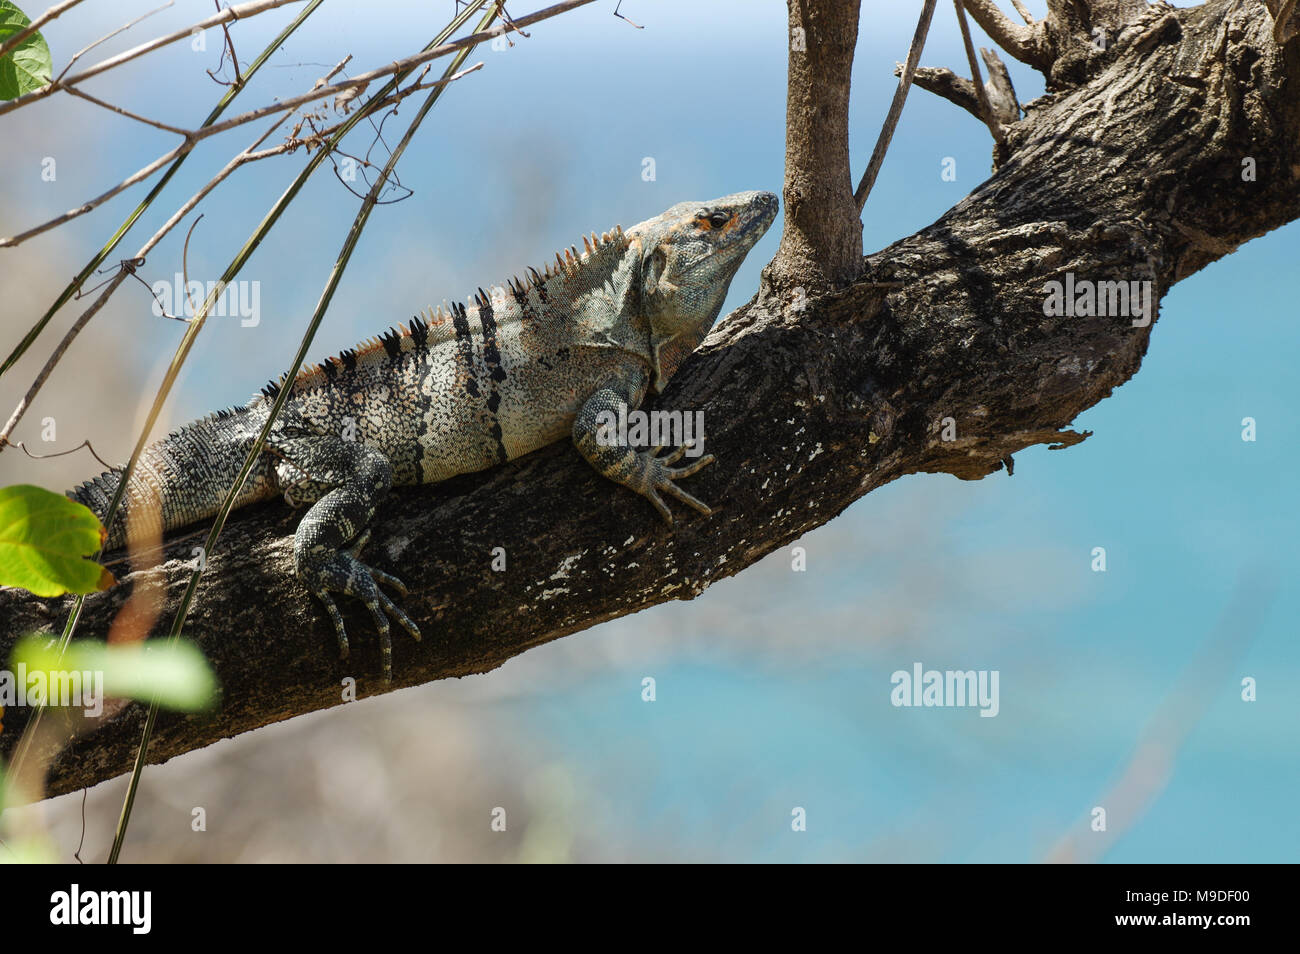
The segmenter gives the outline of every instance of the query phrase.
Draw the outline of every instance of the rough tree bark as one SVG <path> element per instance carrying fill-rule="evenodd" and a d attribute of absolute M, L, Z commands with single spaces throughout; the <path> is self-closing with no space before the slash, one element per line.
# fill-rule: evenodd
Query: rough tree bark
<path fill-rule="evenodd" d="M 859 22 L 859 0 L 788 0 L 789 18 L 785 172 L 783 191 L 784 228 L 778 254 L 767 270 L 766 280 L 777 288 L 817 292 L 852 281 L 862 269 L 862 223 L 853 199 L 854 181 L 850 170 L 847 120 L 853 60 Z"/>
<path fill-rule="evenodd" d="M 678 374 L 660 403 L 673 408 L 704 408 L 714 466 L 692 478 L 690 491 L 724 507 L 710 519 L 682 511 L 676 531 L 667 530 L 644 501 L 601 479 L 564 443 L 492 472 L 434 487 L 394 492 L 377 518 L 370 559 L 413 585 L 403 604 L 428 635 L 420 645 L 395 632 L 395 688 L 489 670 L 531 647 L 669 599 L 687 599 L 827 521 L 872 489 L 913 472 L 945 472 L 973 480 L 1002 469 L 1012 454 L 1033 444 L 1082 440 L 1064 427 L 1138 371 L 1151 331 L 1124 317 L 1048 317 L 1043 284 L 1072 272 L 1080 279 L 1152 281 L 1156 298 L 1176 282 L 1300 213 L 1300 39 L 1280 44 L 1264 0 L 1215 0 L 1190 10 L 1136 3 L 1052 0 L 1050 19 L 1012 32 L 995 22 L 990 32 L 1012 38 L 1003 49 L 1046 70 L 1052 89 L 1009 128 L 1009 154 L 995 174 L 934 224 L 867 257 L 853 283 L 799 302 L 766 281 L 753 302 L 730 315 Z M 233 519 L 212 558 L 187 630 L 213 662 L 225 689 L 220 708 L 205 718 L 162 715 L 150 753 L 154 762 L 293 715 L 340 703 L 339 678 L 355 674 L 363 692 L 381 692 L 378 654 L 365 611 L 343 600 L 355 649 L 348 665 L 336 660 L 333 631 L 318 605 L 291 577 L 292 514 L 281 505 L 265 505 Z M 142 722 L 142 707 L 133 704 L 53 757 L 48 792 L 68 792 L 127 771 Z M 193 538 L 169 543 L 166 562 L 89 601 L 81 631 L 103 636 L 132 583 L 155 579 L 165 591 L 164 619 L 181 591 Z M 2 590 L 0 653 L 6 654 L 17 633 L 60 624 L 67 604 Z M 1089 45 L 1095 12 L 1104 11 L 1111 38 L 1103 52 Z M 10 750 L 26 713 L 8 711 L 1 747 Z M 507 549 L 507 572 L 490 570 L 490 550 Z M 997 12 L 992 3 L 967 1 L 982 23 Z M 788 258 L 773 264 L 798 279 L 798 262 Z M 955 420 L 956 440 L 944 440 L 944 418 Z M 844 120 L 839 92 L 826 93 Z"/>

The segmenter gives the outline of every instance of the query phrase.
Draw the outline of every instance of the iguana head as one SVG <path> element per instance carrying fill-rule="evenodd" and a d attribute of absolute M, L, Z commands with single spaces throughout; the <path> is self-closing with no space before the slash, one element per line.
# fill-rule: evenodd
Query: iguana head
<path fill-rule="evenodd" d="M 685 357 L 699 345 L 718 316 L 730 283 L 748 252 L 773 223 L 779 204 L 776 194 L 754 190 L 704 202 L 682 202 L 656 217 L 633 226 L 626 234 L 640 250 L 640 310 L 650 327 L 655 391 L 660 391 Z"/>

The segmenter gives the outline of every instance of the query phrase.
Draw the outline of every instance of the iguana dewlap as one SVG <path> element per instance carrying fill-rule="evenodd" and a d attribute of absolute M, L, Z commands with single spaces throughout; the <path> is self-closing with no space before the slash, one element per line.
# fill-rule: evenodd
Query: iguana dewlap
<path fill-rule="evenodd" d="M 596 438 L 603 413 L 638 407 L 649 389 L 658 392 L 713 325 L 740 262 L 773 222 L 779 202 L 772 192 L 745 192 L 706 202 L 683 202 L 632 228 L 583 239 L 584 250 L 569 249 L 544 271 L 489 293 L 480 289 L 470 304 L 441 308 L 298 374 L 266 445 L 237 502 L 238 507 L 283 494 L 292 505 L 311 505 L 294 533 L 295 572 L 322 601 L 333 622 L 344 656 L 349 642 L 331 593 L 349 593 L 366 603 L 379 630 L 385 680 L 392 678 L 388 614 L 418 639 L 418 628 L 376 584 L 386 583 L 405 593 L 400 580 L 364 565 L 358 557 L 376 508 L 391 486 L 430 483 L 504 463 L 567 436 L 598 472 L 644 495 L 671 524 L 671 513 L 659 494 L 666 493 L 707 515 L 711 509 L 675 484 L 713 461 L 706 455 L 678 468 L 682 447 L 665 456 Z M 283 379 L 244 405 L 187 425 L 145 450 L 109 532 L 109 548 L 214 516 L 265 420 Z M 111 471 L 68 493 L 103 517 L 119 478 Z"/>

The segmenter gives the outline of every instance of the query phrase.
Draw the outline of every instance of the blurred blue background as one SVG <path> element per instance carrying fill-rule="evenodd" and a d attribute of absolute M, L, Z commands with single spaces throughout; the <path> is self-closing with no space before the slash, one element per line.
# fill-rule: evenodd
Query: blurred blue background
<path fill-rule="evenodd" d="M 425 686 L 278 725 L 148 770 L 128 860 L 460 860 L 1297 861 L 1300 726 L 1295 471 L 1300 455 L 1295 403 L 1297 226 L 1258 239 L 1175 287 L 1164 300 L 1141 373 L 1074 424 L 1095 434 L 1072 449 L 1018 454 L 1014 477 L 912 476 L 873 493 L 803 540 L 808 570 L 795 573 L 788 548 L 687 603 L 667 604 L 536 649 L 489 675 Z M 624 23 L 603 0 L 469 58 L 487 65 L 448 90 L 398 168 L 413 197 L 376 210 L 317 340 L 319 359 L 424 308 L 519 272 L 591 230 L 631 224 L 679 201 L 782 186 L 786 4 L 737 0 L 623 0 Z M 246 399 L 287 363 L 359 202 L 323 169 L 240 277 L 261 282 L 261 324 L 210 321 L 176 395 L 170 424 Z M 83 201 L 169 148 L 175 138 L 75 100 L 54 100 L 3 118 L 0 231 L 9 234 Z M 122 460 L 182 328 L 150 314 L 147 290 L 125 287 L 83 338 L 19 436 L 35 442 L 41 415 L 57 417 L 60 449 L 91 435 L 101 455 Z M 946 102 L 914 88 L 864 218 L 868 251 L 928 225 L 990 174 L 990 140 L 984 126 Z M 454 11 L 447 3 L 326 4 L 237 102 L 242 109 L 304 89 L 350 52 L 349 76 L 415 51 Z M 71 225 L 0 256 L 5 351 L 144 193 L 137 190 Z M 220 93 L 202 70 L 216 68 L 220 34 L 209 33 L 203 53 L 181 43 L 87 86 L 98 95 L 169 122 L 194 126 Z M 853 169 L 864 169 L 895 86 L 891 68 L 905 56 L 920 4 L 863 2 L 851 119 Z M 190 243 L 190 276 L 214 279 L 303 162 L 301 156 L 258 163 L 220 187 Z M 889 674 L 919 661 L 928 668 L 1000 670 L 1001 710 L 893 708 Z M 262 126 L 227 132 L 197 153 L 116 258 L 125 257 Z M 126 5 L 85 5 L 46 30 L 58 64 L 126 17 Z M 34 463 L 5 453 L 0 478 L 61 488 L 98 470 L 87 456 Z M 951 5 L 940 4 L 921 64 L 967 71 Z M 93 53 L 87 62 L 208 14 L 210 3 L 182 2 Z M 120 801 L 121 780 L 91 791 L 87 845 L 106 845 Z M 81 830 L 77 795 L 33 809 L 62 845 L 75 846 Z M 726 311 L 748 299 L 779 241 L 780 220 L 736 276 Z M 234 36 L 247 60 L 294 15 L 295 6 L 238 24 Z M 186 221 L 140 272 L 149 282 L 177 272 Z M 8 409 L 49 351 L 52 334 L 0 386 Z M 1038 75 L 1009 61 L 1022 103 L 1043 92 Z M 207 833 L 188 829 L 194 804 L 218 805 Z M 383 129 L 393 145 L 417 107 L 410 100 Z M 510 813 L 507 833 L 488 830 L 495 806 Z M 42 156 L 58 159 L 56 182 L 40 180 Z M 1089 830 L 1094 806 L 1107 809 L 1107 832 Z M 374 131 L 358 129 L 347 148 L 363 153 Z M 1257 680 L 1258 701 L 1241 700 L 1243 678 Z M 807 831 L 791 831 L 793 808 L 806 809 Z M 1093 572 L 1093 547 L 1105 547 L 1107 571 Z M 1257 421 L 1258 440 L 1242 441 L 1244 417 Z M 956 160 L 956 182 L 939 177 L 946 157 Z M 656 701 L 642 701 L 643 678 L 656 680 Z"/>

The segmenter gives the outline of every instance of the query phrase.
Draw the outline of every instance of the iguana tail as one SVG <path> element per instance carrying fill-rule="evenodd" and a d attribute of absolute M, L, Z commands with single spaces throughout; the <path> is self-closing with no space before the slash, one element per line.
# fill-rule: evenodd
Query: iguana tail
<path fill-rule="evenodd" d="M 107 535 L 106 549 L 118 548 L 130 540 L 156 540 L 162 533 L 215 515 L 239 470 L 259 424 L 246 407 L 218 412 L 189 424 L 146 448 L 139 461 Z M 90 508 L 103 521 L 120 481 L 120 472 L 111 470 L 67 492 L 67 496 Z M 269 468 L 258 464 L 241 491 L 236 507 L 271 496 L 274 492 L 268 480 Z"/>

